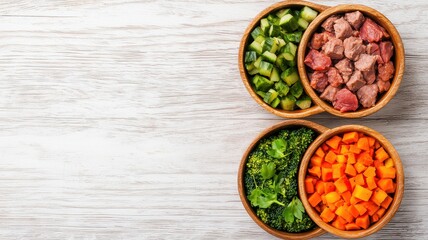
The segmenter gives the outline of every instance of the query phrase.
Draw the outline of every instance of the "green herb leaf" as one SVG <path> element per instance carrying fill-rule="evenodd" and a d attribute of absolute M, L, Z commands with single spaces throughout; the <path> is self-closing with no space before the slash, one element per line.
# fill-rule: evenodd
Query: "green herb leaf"
<path fill-rule="evenodd" d="M 299 209 L 303 214 L 305 211 L 304 207 L 300 199 L 296 198 L 295 197 L 295 201 L 297 209 Z"/>
<path fill-rule="evenodd" d="M 273 203 L 277 202 L 277 194 L 275 193 L 267 192 L 263 191 L 263 196 L 260 196 L 258 200 L 260 209 L 261 208 L 266 208 L 270 207 Z"/>
<path fill-rule="evenodd" d="M 271 150 L 270 148 L 267 152 L 269 156 L 276 158 L 281 158 L 285 157 L 284 152 L 285 151 L 287 147 L 287 143 L 284 139 L 280 138 L 275 140 L 272 142 Z"/>
<path fill-rule="evenodd" d="M 295 205 L 293 212 L 294 216 L 300 220 L 302 219 L 302 213 Z"/>
<path fill-rule="evenodd" d="M 260 173 L 263 179 L 267 180 L 271 178 L 275 175 L 276 165 L 274 163 L 270 162 L 270 163 L 262 165 L 262 167 Z"/>
<path fill-rule="evenodd" d="M 251 194 L 247 197 L 249 201 L 250 201 L 252 206 L 259 206 L 259 198 L 262 194 L 262 190 L 258 188 L 251 190 Z"/>
<path fill-rule="evenodd" d="M 291 208 L 289 204 L 284 210 L 283 212 L 283 216 L 286 222 L 291 224 L 292 223 L 294 222 L 294 216 L 292 206 Z"/>
<path fill-rule="evenodd" d="M 274 158 L 283 158 L 285 155 L 281 152 L 274 149 L 268 149 L 267 151 L 268 155 L 269 155 Z"/>

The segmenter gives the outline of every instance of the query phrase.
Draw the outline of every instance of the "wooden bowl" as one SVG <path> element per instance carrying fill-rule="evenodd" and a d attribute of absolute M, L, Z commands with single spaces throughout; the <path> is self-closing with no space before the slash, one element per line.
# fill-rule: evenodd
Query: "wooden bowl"
<path fill-rule="evenodd" d="M 378 111 L 388 103 L 395 95 L 401 83 L 405 67 L 405 58 L 404 47 L 400 35 L 394 26 L 384 15 L 372 8 L 363 5 L 349 4 L 339 6 L 329 8 L 319 14 L 305 31 L 298 49 L 298 69 L 301 80 L 305 90 L 317 105 L 318 105 L 326 111 L 337 116 L 347 118 L 360 118 L 374 113 Z M 355 11 L 358 10 L 386 29 L 386 31 L 390 34 L 392 42 L 394 46 L 394 54 L 393 61 L 395 65 L 395 74 L 391 83 L 390 89 L 381 96 L 373 107 L 367 108 L 363 108 L 353 112 L 341 112 L 333 108 L 331 104 L 322 100 L 310 85 L 310 81 L 308 78 L 304 61 L 307 52 L 307 48 L 313 34 L 319 29 L 321 24 L 329 17 L 332 15 Z"/>
<path fill-rule="evenodd" d="M 239 51 L 238 56 L 238 64 L 241 77 L 244 84 L 246 88 L 254 100 L 265 109 L 270 112 L 278 116 L 286 118 L 302 118 L 325 111 L 323 109 L 313 103 L 312 102 L 313 106 L 307 109 L 303 110 L 298 110 L 288 111 L 274 108 L 264 102 L 262 98 L 257 95 L 251 84 L 250 80 L 250 76 L 247 72 L 244 65 L 244 61 L 245 49 L 248 43 L 251 38 L 251 33 L 254 28 L 259 25 L 261 19 L 265 17 L 270 13 L 284 8 L 309 6 L 311 8 L 319 12 L 322 12 L 329 7 L 309 2 L 297 0 L 291 0 L 279 2 L 270 6 L 259 13 L 251 22 L 245 31 L 240 43 Z"/>
<path fill-rule="evenodd" d="M 402 164 L 399 155 L 389 141 L 379 133 L 367 127 L 356 125 L 346 125 L 326 131 L 315 140 L 310 146 L 303 157 L 298 174 L 298 181 L 299 183 L 303 182 L 307 173 L 308 166 L 310 159 L 313 155 L 318 147 L 322 145 L 325 141 L 338 134 L 354 131 L 361 132 L 375 138 L 387 152 L 393 160 L 396 168 L 396 185 L 397 183 L 396 191 L 391 204 L 382 218 L 377 222 L 365 230 L 348 231 L 340 230 L 323 221 L 315 210 L 311 206 L 308 201 L 308 197 L 305 190 L 304 184 L 299 184 L 299 196 L 308 214 L 317 225 L 330 233 L 343 238 L 360 238 L 365 237 L 378 231 L 392 219 L 399 207 L 401 203 L 404 191 L 404 173 Z"/>
<path fill-rule="evenodd" d="M 290 233 L 278 230 L 270 227 L 258 218 L 255 212 L 251 206 L 246 196 L 244 184 L 244 171 L 246 167 L 246 163 L 249 155 L 252 151 L 254 147 L 258 144 L 260 140 L 273 134 L 282 129 L 297 127 L 306 127 L 312 129 L 319 134 L 321 134 L 329 129 L 318 124 L 308 121 L 302 120 L 288 120 L 290 121 L 285 121 L 270 127 L 261 132 L 252 142 L 245 152 L 241 160 L 238 173 L 238 189 L 240 198 L 243 205 L 245 209 L 255 223 L 259 225 L 263 229 L 267 232 L 277 237 L 285 239 L 306 239 L 314 237 L 321 235 L 326 232 L 320 228 L 316 228 L 310 231 L 301 233 Z"/>

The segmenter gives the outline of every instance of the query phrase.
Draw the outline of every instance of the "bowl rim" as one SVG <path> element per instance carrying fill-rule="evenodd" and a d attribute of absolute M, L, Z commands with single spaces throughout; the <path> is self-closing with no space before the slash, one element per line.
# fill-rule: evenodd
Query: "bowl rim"
<path fill-rule="evenodd" d="M 308 214 L 315 223 L 321 228 L 334 235 L 344 238 L 360 238 L 368 236 L 382 229 L 394 216 L 400 206 L 404 193 L 404 178 L 405 180 L 403 166 L 398 153 L 390 142 L 382 135 L 378 132 L 365 126 L 359 125 L 346 125 L 327 130 L 321 135 L 309 146 L 302 159 L 298 174 L 298 182 L 303 182 L 307 171 L 310 160 L 318 147 L 322 145 L 325 141 L 334 136 L 341 133 L 354 131 L 361 132 L 375 138 L 388 153 L 393 160 L 397 171 L 396 180 L 397 187 L 391 204 L 382 218 L 376 223 L 371 225 L 368 229 L 352 231 L 339 230 L 322 220 L 319 215 L 308 202 L 308 197 L 303 184 L 299 184 L 299 196 Z"/>
<path fill-rule="evenodd" d="M 244 173 L 248 156 L 261 139 L 271 135 L 280 130 L 292 127 L 306 127 L 314 130 L 320 135 L 329 130 L 329 129 L 324 126 L 311 121 L 303 120 L 286 120 L 279 123 L 273 125 L 265 129 L 256 136 L 252 141 L 245 151 L 241 159 L 238 172 L 238 176 L 237 180 L 238 184 L 238 190 L 240 199 L 245 209 L 248 214 L 257 225 L 270 234 L 280 238 L 291 239 L 306 239 L 319 236 L 326 232 L 318 226 L 310 231 L 299 233 L 290 233 L 272 228 L 260 220 L 257 216 L 246 197 L 244 183 Z"/>
<path fill-rule="evenodd" d="M 262 18 L 266 16 L 270 13 L 286 7 L 302 6 L 306 6 L 310 7 L 319 12 L 319 14 L 329 8 L 329 6 L 322 5 L 306 1 L 300 0 L 289 0 L 287 1 L 282 1 L 271 5 L 266 8 L 257 14 L 251 21 L 244 32 L 240 42 L 238 53 L 238 66 L 242 82 L 253 99 L 261 106 L 266 110 L 280 117 L 287 118 L 302 118 L 326 111 L 313 101 L 312 100 L 312 105 L 309 109 L 288 111 L 274 108 L 267 104 L 257 95 L 255 91 L 252 87 L 250 81 L 249 75 L 248 75 L 244 65 L 244 58 L 245 50 L 247 43 L 250 38 L 251 32 L 256 26 Z"/>
<path fill-rule="evenodd" d="M 373 114 L 383 108 L 396 94 L 403 78 L 405 66 L 405 52 L 403 43 L 400 34 L 390 20 L 378 11 L 368 6 L 357 4 L 341 4 L 327 9 L 319 14 L 305 31 L 302 37 L 298 50 L 298 69 L 301 80 L 305 90 L 315 103 L 329 113 L 340 117 L 349 118 L 361 118 Z M 364 15 L 369 17 L 374 21 L 386 29 L 386 30 L 391 36 L 390 40 L 394 46 L 394 61 L 395 71 L 393 79 L 392 78 L 390 89 L 384 93 L 380 99 L 376 102 L 375 106 L 368 108 L 363 108 L 353 112 L 341 112 L 333 108 L 331 104 L 326 102 L 320 98 L 310 85 L 304 61 L 306 54 L 308 45 L 312 36 L 319 28 L 323 21 L 332 15 L 339 14 L 356 10 L 361 11 Z"/>

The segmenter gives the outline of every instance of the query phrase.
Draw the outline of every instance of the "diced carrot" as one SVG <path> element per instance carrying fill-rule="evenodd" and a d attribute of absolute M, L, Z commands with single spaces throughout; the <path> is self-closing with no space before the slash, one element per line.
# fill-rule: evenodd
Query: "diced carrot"
<path fill-rule="evenodd" d="M 328 208 L 329 208 L 333 213 L 337 208 L 335 204 L 336 203 L 327 203 Z"/>
<path fill-rule="evenodd" d="M 360 173 L 361 174 L 357 174 L 355 178 L 356 184 L 363 186 L 365 185 L 365 180 L 362 174 Z"/>
<path fill-rule="evenodd" d="M 353 196 L 360 199 L 364 201 L 368 201 L 370 198 L 373 192 L 357 184 L 355 187 L 354 191 L 352 195 Z"/>
<path fill-rule="evenodd" d="M 344 205 L 345 203 L 346 202 L 342 199 L 341 199 L 335 203 L 333 204 L 337 207 L 339 207 Z"/>
<path fill-rule="evenodd" d="M 384 166 L 390 168 L 388 167 L 393 167 L 394 166 L 394 162 L 393 162 L 392 158 L 390 158 L 384 161 Z"/>
<path fill-rule="evenodd" d="M 325 194 L 335 191 L 336 187 L 335 187 L 334 183 L 330 182 L 324 182 L 324 188 Z"/>
<path fill-rule="evenodd" d="M 398 184 L 394 183 L 393 184 L 393 188 L 384 192 L 389 193 L 394 193 L 396 188 L 396 185 Z"/>
<path fill-rule="evenodd" d="M 375 143 L 375 149 L 377 149 L 381 147 L 380 143 L 377 141 Z"/>
<path fill-rule="evenodd" d="M 344 133 L 342 141 L 343 142 L 347 144 L 353 143 L 357 142 L 359 137 L 358 138 L 358 133 L 356 132 L 347 132 L 349 133 Z"/>
<path fill-rule="evenodd" d="M 351 200 L 352 195 L 350 191 L 345 191 L 347 192 L 343 192 L 341 195 L 344 201 L 349 204 L 350 202 L 350 198 Z"/>
<path fill-rule="evenodd" d="M 364 204 L 356 204 L 354 205 L 355 207 L 358 211 L 361 216 L 367 212 L 367 209 L 362 205 Z"/>
<path fill-rule="evenodd" d="M 352 196 L 350 200 L 350 204 L 353 205 L 354 205 L 362 201 L 362 200 L 353 196 Z"/>
<path fill-rule="evenodd" d="M 317 193 L 321 195 L 322 194 L 325 192 L 324 187 L 324 182 L 322 181 L 318 181 L 315 185 L 315 189 Z"/>
<path fill-rule="evenodd" d="M 320 213 L 326 208 L 327 208 L 327 205 L 323 204 L 325 203 L 321 203 L 318 205 L 320 208 L 319 214 Z"/>
<path fill-rule="evenodd" d="M 366 170 L 367 168 L 365 165 L 360 162 L 358 162 L 354 164 L 354 166 L 357 172 L 360 173 Z"/>
<path fill-rule="evenodd" d="M 336 161 L 339 163 L 346 163 L 347 161 L 346 156 L 344 155 L 337 155 L 336 157 Z"/>
<path fill-rule="evenodd" d="M 332 180 L 332 170 L 333 169 L 329 168 L 322 167 L 321 170 L 321 176 L 322 176 L 321 178 L 324 182 Z"/>
<path fill-rule="evenodd" d="M 356 176 L 357 173 L 354 167 L 352 166 L 354 165 L 348 164 L 347 164 L 345 169 L 345 173 L 348 175 L 353 177 Z"/>
<path fill-rule="evenodd" d="M 358 148 L 356 144 L 352 144 L 354 145 L 350 145 L 350 147 L 349 152 L 357 154 L 360 154 L 361 153 L 361 149 Z"/>
<path fill-rule="evenodd" d="M 378 187 L 385 191 L 389 191 L 393 189 L 394 187 L 392 179 L 380 179 L 377 183 Z"/>
<path fill-rule="evenodd" d="M 374 214 L 376 215 L 372 215 L 371 218 L 373 220 L 370 220 L 374 223 L 376 223 L 376 222 L 380 220 L 378 219 L 380 219 L 378 215 Z"/>
<path fill-rule="evenodd" d="M 318 205 L 313 208 L 319 213 L 321 213 L 321 209 L 319 205 Z"/>
<path fill-rule="evenodd" d="M 379 188 L 375 189 L 377 190 L 374 190 L 372 195 L 370 199 L 371 201 L 379 206 L 381 205 L 381 204 L 385 199 L 388 195 L 386 192 Z"/>
<path fill-rule="evenodd" d="M 323 147 L 320 147 L 316 150 L 315 155 L 316 155 L 322 158 L 326 155 L 325 154 L 322 148 Z"/>
<path fill-rule="evenodd" d="M 386 209 L 382 208 L 380 208 L 375 214 L 379 216 L 380 219 L 384 214 L 386 211 Z"/>
<path fill-rule="evenodd" d="M 383 202 L 382 201 L 381 207 L 387 209 L 393 200 L 393 198 L 389 196 L 387 196 Z"/>
<path fill-rule="evenodd" d="M 323 150 L 325 152 L 329 150 L 329 148 L 325 143 L 321 145 L 321 147 Z"/>
<path fill-rule="evenodd" d="M 317 166 L 315 166 L 313 167 L 308 169 L 309 174 L 313 176 L 315 176 L 319 178 L 321 177 L 321 168 Z"/>
<path fill-rule="evenodd" d="M 348 191 L 351 191 L 352 189 L 351 185 L 349 181 L 346 176 L 342 176 L 342 177 L 335 181 L 334 184 L 338 192 L 341 193 Z"/>
<path fill-rule="evenodd" d="M 333 149 L 337 149 L 339 145 L 339 144 L 342 140 L 342 138 L 336 135 L 336 136 L 333 137 L 326 141 L 325 143 Z"/>
<path fill-rule="evenodd" d="M 367 137 L 363 137 L 359 138 L 359 139 L 357 143 L 357 147 L 362 150 L 369 151 L 370 149 L 369 142 Z"/>
<path fill-rule="evenodd" d="M 329 222 L 333 221 L 334 217 L 335 219 L 335 215 L 329 208 L 325 208 L 321 214 L 320 216 L 324 222 Z"/>
<path fill-rule="evenodd" d="M 341 197 L 340 196 L 337 192 L 331 192 L 325 195 L 325 196 L 327 203 L 334 203 L 338 201 L 338 199 L 339 201 Z"/>
<path fill-rule="evenodd" d="M 341 163 L 336 163 L 338 164 L 333 164 L 332 167 L 333 172 L 332 175 L 333 179 L 337 179 L 343 176 L 344 175 L 345 165 Z"/>
<path fill-rule="evenodd" d="M 310 162 L 312 166 L 321 166 L 322 162 L 323 162 L 323 158 L 318 156 L 312 156 Z"/>
<path fill-rule="evenodd" d="M 363 203 L 363 206 L 366 207 L 367 211 L 370 216 L 372 216 L 376 213 L 379 208 L 380 207 L 371 201 L 368 201 Z"/>
<path fill-rule="evenodd" d="M 349 151 L 349 145 L 341 145 L 340 155 L 341 154 L 347 154 Z"/>
<path fill-rule="evenodd" d="M 360 162 L 366 166 L 371 166 L 373 164 L 373 160 L 371 156 L 366 152 L 361 153 L 358 157 L 357 160 L 359 162 Z"/>
<path fill-rule="evenodd" d="M 360 217 L 356 218 L 355 223 L 355 224 L 364 229 L 367 229 L 370 225 L 370 223 L 369 216 L 366 214 Z"/>
<path fill-rule="evenodd" d="M 319 194 L 316 192 L 312 194 L 308 199 L 308 201 L 312 207 L 314 207 L 318 205 L 322 200 L 320 194 Z"/>
<path fill-rule="evenodd" d="M 384 163 L 378 160 L 374 160 L 373 163 L 374 167 L 377 168 L 381 166 L 384 166 Z"/>
<path fill-rule="evenodd" d="M 313 178 L 309 177 L 307 177 L 304 182 L 305 182 L 305 191 L 308 193 L 314 193 L 315 189 L 314 190 Z"/>
<path fill-rule="evenodd" d="M 379 148 L 378 150 L 376 150 L 375 154 L 375 158 L 381 161 L 383 161 L 389 158 L 389 156 L 387 152 L 385 151 L 383 147 Z"/>
<path fill-rule="evenodd" d="M 321 195 L 322 202 L 325 206 L 327 204 L 326 197 L 325 196 L 327 195 Z"/>
<path fill-rule="evenodd" d="M 376 141 L 375 138 L 371 137 L 367 137 L 368 139 L 369 145 L 372 149 L 374 146 Z"/>
<path fill-rule="evenodd" d="M 334 152 L 330 150 L 326 155 L 324 160 L 327 162 L 332 164 L 336 162 L 336 158 L 337 156 Z"/>
<path fill-rule="evenodd" d="M 356 160 L 355 153 L 350 152 L 348 153 L 347 154 L 348 159 L 347 157 L 347 163 L 351 164 L 355 164 L 356 162 Z"/>
<path fill-rule="evenodd" d="M 376 169 L 378 170 L 376 171 L 377 175 L 381 178 L 389 178 L 394 179 L 396 174 L 396 171 L 394 167 L 389 167 L 389 168 L 385 166 L 382 166 Z"/>
<path fill-rule="evenodd" d="M 359 226 L 354 223 L 349 223 L 345 225 L 345 229 L 348 231 L 357 230 L 361 229 Z"/>
<path fill-rule="evenodd" d="M 353 222 L 353 217 L 347 210 L 344 206 L 340 206 L 340 208 L 339 206 L 335 212 L 336 214 L 337 215 L 345 219 L 348 223 Z"/>
<path fill-rule="evenodd" d="M 321 166 L 321 167 L 328 168 L 332 168 L 332 164 L 328 162 L 324 161 L 323 162 Z"/>
<path fill-rule="evenodd" d="M 352 214 L 351 215 L 355 218 L 357 218 L 359 216 L 359 212 L 355 207 L 354 205 L 350 205 L 348 208 L 348 212 Z"/>
<path fill-rule="evenodd" d="M 369 177 L 367 178 L 366 179 L 367 187 L 369 190 L 373 190 L 373 189 L 377 188 L 377 183 L 376 185 L 375 178 L 373 177 Z"/>
<path fill-rule="evenodd" d="M 370 156 L 373 160 L 374 156 L 374 149 L 370 148 L 370 150 L 368 151 L 366 151 Z"/>
<path fill-rule="evenodd" d="M 354 189 L 356 184 L 356 180 L 355 177 L 351 177 L 353 178 L 349 178 L 349 180 L 352 190 Z"/>
<path fill-rule="evenodd" d="M 371 166 L 369 166 L 365 171 L 363 174 L 364 176 L 368 178 L 369 177 L 375 177 L 376 175 L 376 168 Z"/>
<path fill-rule="evenodd" d="M 338 229 L 342 230 L 346 230 L 345 226 L 346 222 L 345 220 L 345 224 L 342 224 L 336 217 L 336 221 L 335 219 L 331 224 L 332 226 Z"/>

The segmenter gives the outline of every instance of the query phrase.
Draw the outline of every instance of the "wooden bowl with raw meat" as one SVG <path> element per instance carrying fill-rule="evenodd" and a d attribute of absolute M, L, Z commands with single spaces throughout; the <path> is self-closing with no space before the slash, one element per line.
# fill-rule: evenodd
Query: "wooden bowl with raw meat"
<path fill-rule="evenodd" d="M 401 38 L 396 28 L 384 15 L 369 7 L 362 5 L 347 4 L 329 8 L 319 14 L 305 32 L 298 50 L 298 70 L 305 90 L 315 103 L 326 111 L 334 115 L 347 118 L 360 118 L 377 112 L 389 102 L 395 95 L 401 83 L 405 68 L 404 49 Z"/>

